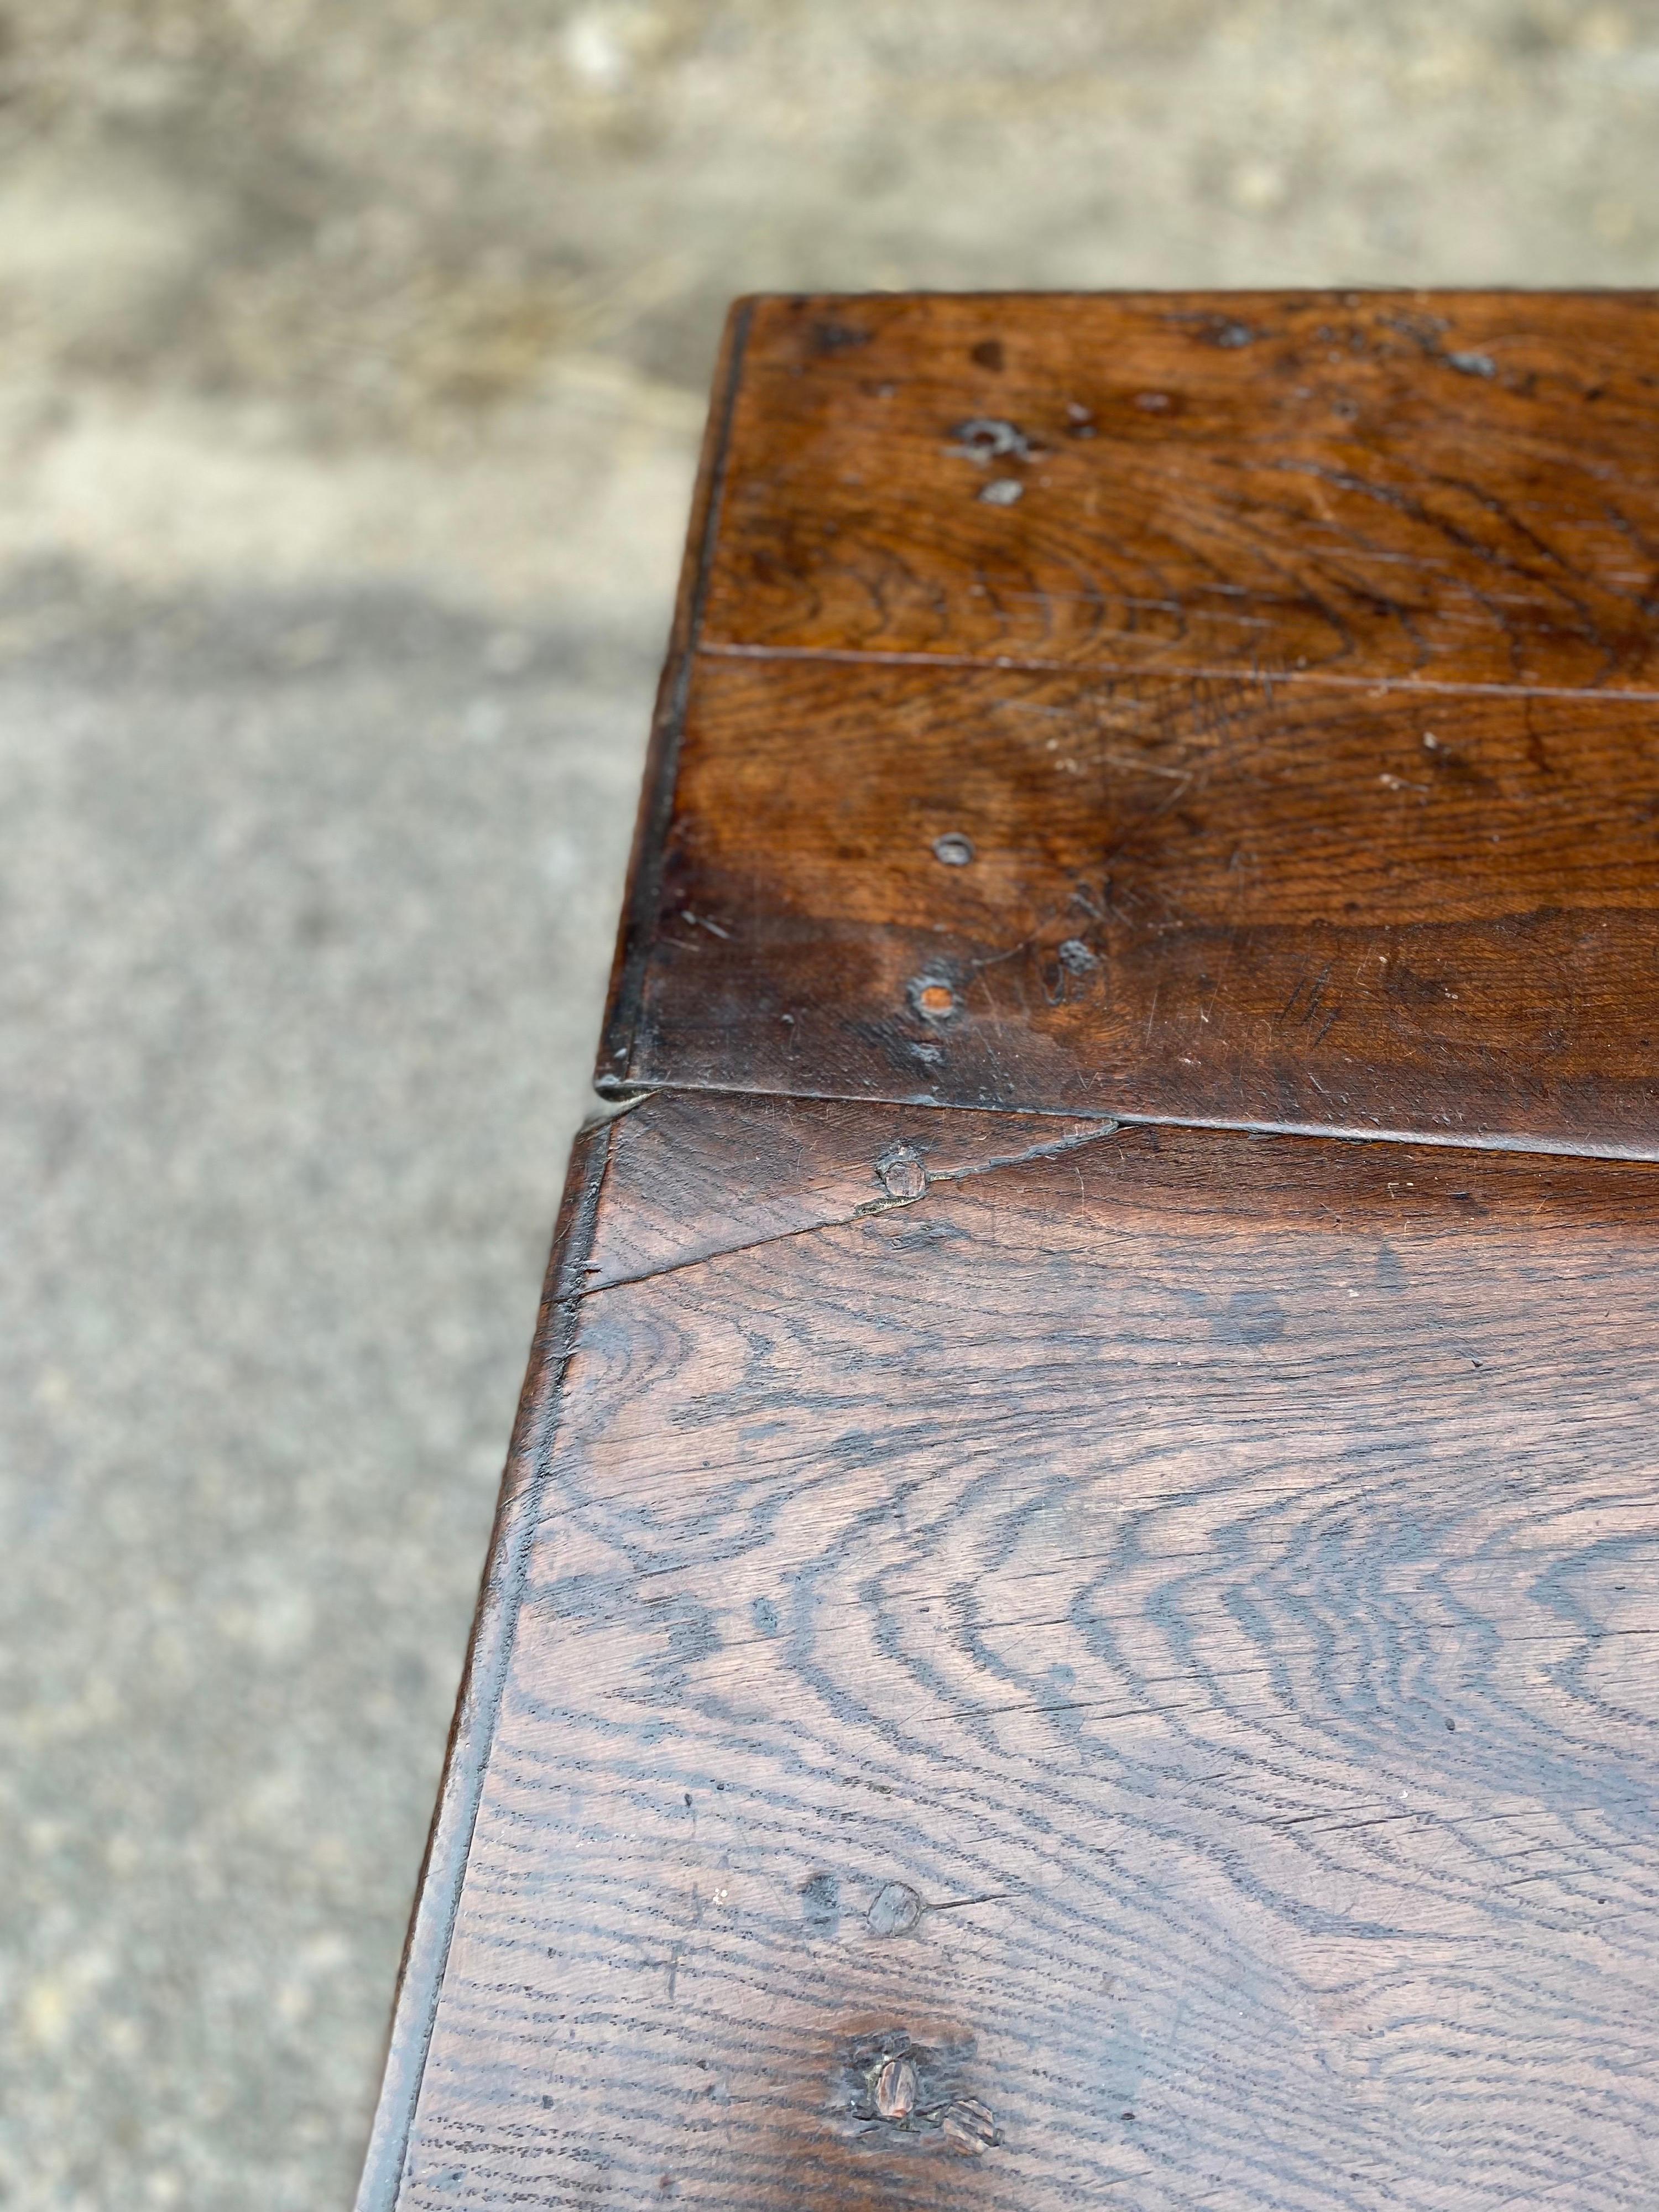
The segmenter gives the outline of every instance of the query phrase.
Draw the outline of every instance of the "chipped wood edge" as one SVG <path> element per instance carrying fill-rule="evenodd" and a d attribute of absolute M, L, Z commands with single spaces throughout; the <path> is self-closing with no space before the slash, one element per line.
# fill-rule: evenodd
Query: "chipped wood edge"
<path fill-rule="evenodd" d="M 716 370 L 666 659 L 659 686 L 593 1086 L 604 1096 L 614 1097 L 632 1088 L 647 967 L 655 941 L 668 828 L 677 781 L 681 739 L 718 535 L 732 426 L 749 333 L 757 301 L 750 296 L 735 301 L 729 313 Z"/>
<path fill-rule="evenodd" d="M 393 2212 L 401 2191 L 404 2164 L 495 1725 L 564 1376 L 575 1332 L 578 1302 L 611 1147 L 611 1122 L 601 1120 L 584 1128 L 575 1139 L 501 1487 L 441 1784 L 399 1972 L 380 2090 L 355 2212 Z"/>

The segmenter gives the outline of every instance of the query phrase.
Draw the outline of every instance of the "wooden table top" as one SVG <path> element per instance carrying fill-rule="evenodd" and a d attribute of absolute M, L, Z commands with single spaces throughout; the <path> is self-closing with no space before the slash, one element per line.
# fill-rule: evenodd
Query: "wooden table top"
<path fill-rule="evenodd" d="M 572 2206 L 1266 2212 L 1615 2212 L 1654 2203 L 1659 2063 L 1659 300 L 1651 295 L 1305 295 L 757 300 L 734 309 L 716 390 L 597 1079 L 628 1109 L 583 1133 L 571 1171 L 404 1978 L 360 2212 Z"/>
<path fill-rule="evenodd" d="M 1659 1156 L 1654 994 L 1659 927 L 1659 303 L 1653 295 L 763 301 L 737 311 L 601 1078 L 613 1090 L 664 1083 Z"/>

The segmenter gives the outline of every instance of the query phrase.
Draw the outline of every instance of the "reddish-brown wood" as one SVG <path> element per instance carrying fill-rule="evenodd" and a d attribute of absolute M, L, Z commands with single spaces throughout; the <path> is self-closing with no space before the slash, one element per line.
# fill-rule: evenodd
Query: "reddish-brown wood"
<path fill-rule="evenodd" d="M 702 661 L 690 695 L 651 950 L 611 1072 L 627 1081 L 830 1094 L 1659 1155 L 1659 709 L 1632 698 L 1412 694 L 1400 690 L 784 661 Z"/>
<path fill-rule="evenodd" d="M 707 647 L 1030 659 L 1140 670 L 1334 674 L 1422 682 L 1659 690 L 1659 295 L 1297 294 L 917 297 L 758 301 L 750 325 L 702 638 Z"/>
<path fill-rule="evenodd" d="M 1659 1428 L 1650 1350 L 1659 1328 L 1659 301 L 1419 295 L 746 302 L 728 334 L 657 720 L 599 1079 L 635 1103 L 578 1145 L 414 1927 L 360 2212 L 475 2206 L 1162 2212 L 1644 2212 L 1653 2201 L 1659 1968 L 1659 1697 L 1653 1687 Z"/>
<path fill-rule="evenodd" d="M 587 1288 L 604 1288 L 755 1243 L 862 1218 L 935 1185 L 987 1172 L 1012 1160 L 1063 1155 L 1101 1133 L 1099 1120 L 1007 1115 L 988 1125 L 984 1118 L 756 1096 L 732 1097 L 714 1116 L 695 1094 L 665 1093 L 651 1101 L 651 1111 L 618 1122 L 608 1158 L 605 1205 L 597 1214 L 582 1278 Z"/>
<path fill-rule="evenodd" d="M 1650 1652 L 1659 1534 L 1650 1342 L 1659 1327 L 1659 1214 L 1648 1166 L 1133 1128 L 1009 1154 L 1003 1116 L 909 1115 L 902 1132 L 924 1162 L 935 1133 L 952 1170 L 908 1201 L 884 1195 L 896 1128 L 885 1108 L 768 1109 L 711 1100 L 649 1103 L 611 1127 L 594 1251 L 642 1224 L 659 1271 L 573 1297 L 558 1425 L 538 1469 L 499 1712 L 397 2201 L 408 2212 L 455 2205 L 871 2208 L 1280 2207 L 1636 2208 L 1650 2203 L 1659 1961 L 1659 1749 Z M 718 1250 L 706 1197 L 747 1156 L 743 1188 L 805 1191 L 802 1215 L 763 1242 L 742 1218 Z"/>

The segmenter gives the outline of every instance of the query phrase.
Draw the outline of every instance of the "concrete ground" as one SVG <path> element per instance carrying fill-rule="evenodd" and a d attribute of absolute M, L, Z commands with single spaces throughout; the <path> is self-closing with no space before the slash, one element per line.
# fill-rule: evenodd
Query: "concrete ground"
<path fill-rule="evenodd" d="M 549 1228 L 589 1060 L 710 356 L 725 300 L 753 287 L 1369 283 L 1654 283 L 1659 271 L 1659 4 L 1536 0 L 0 0 L 0 1052 L 3 1052 L 0 1797 L 0 2202 L 33 2212 L 309 2212 L 348 2203 Z"/>

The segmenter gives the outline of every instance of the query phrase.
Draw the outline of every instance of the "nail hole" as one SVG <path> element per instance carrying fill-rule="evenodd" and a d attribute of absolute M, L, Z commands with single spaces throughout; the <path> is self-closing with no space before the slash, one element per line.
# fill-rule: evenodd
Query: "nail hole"
<path fill-rule="evenodd" d="M 953 434 L 957 441 L 957 452 L 984 465 L 994 459 L 1010 458 L 1024 462 L 1032 459 L 1036 449 L 1019 426 L 1002 418 L 976 417 L 957 425 Z"/>
<path fill-rule="evenodd" d="M 935 1021 L 947 1018 L 955 1012 L 956 1003 L 954 993 L 949 984 L 936 978 L 918 978 L 911 986 L 909 994 L 913 1006 L 924 1018 Z"/>

